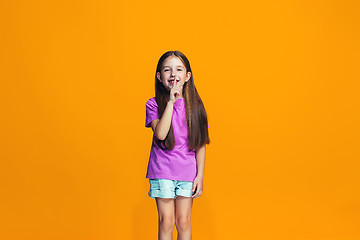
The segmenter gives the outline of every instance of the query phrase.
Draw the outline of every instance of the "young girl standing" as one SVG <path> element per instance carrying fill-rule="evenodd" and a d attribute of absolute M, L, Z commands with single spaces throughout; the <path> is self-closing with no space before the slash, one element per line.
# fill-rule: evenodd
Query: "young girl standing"
<path fill-rule="evenodd" d="M 205 158 L 205 145 L 209 143 L 207 115 L 202 101 L 195 87 L 190 63 L 185 55 L 178 51 L 168 51 L 161 56 L 158 62 L 155 77 L 155 97 L 148 100 L 146 104 L 146 127 L 151 127 L 153 131 L 153 138 L 146 178 L 149 178 L 150 186 L 149 197 L 156 199 L 158 214 L 158 239 L 163 240 L 172 239 L 173 228 L 175 223 L 178 233 L 178 239 L 186 240 L 192 239 L 191 228 L 191 211 L 193 199 L 202 195 Z"/>

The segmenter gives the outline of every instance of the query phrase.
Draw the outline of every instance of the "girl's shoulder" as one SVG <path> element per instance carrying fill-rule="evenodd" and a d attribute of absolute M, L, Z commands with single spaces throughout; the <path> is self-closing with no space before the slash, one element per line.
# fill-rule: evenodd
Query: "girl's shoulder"
<path fill-rule="evenodd" d="M 156 99 L 157 98 L 153 97 L 149 99 L 148 98 L 147 103 L 153 103 L 158 104 L 156 103 Z"/>
<path fill-rule="evenodd" d="M 152 108 L 157 107 L 157 103 L 155 97 L 148 99 L 146 103 L 146 107 L 148 107 Z"/>

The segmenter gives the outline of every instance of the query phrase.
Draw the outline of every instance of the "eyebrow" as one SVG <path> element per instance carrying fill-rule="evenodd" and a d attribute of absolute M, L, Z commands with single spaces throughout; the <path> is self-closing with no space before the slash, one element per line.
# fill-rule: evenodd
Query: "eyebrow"
<path fill-rule="evenodd" d="M 184 68 L 184 67 L 180 65 L 176 66 L 179 67 Z M 171 67 L 169 66 L 165 66 L 162 68 Z"/>

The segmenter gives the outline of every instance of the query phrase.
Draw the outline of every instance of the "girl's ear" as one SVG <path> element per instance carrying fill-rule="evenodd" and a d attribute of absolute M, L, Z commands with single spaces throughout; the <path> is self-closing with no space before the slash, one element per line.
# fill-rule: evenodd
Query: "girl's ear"
<path fill-rule="evenodd" d="M 160 72 L 157 72 L 157 79 L 161 82 L 162 82 L 160 76 Z"/>
<path fill-rule="evenodd" d="M 191 72 L 187 72 L 187 76 L 185 82 L 187 82 L 191 77 Z"/>

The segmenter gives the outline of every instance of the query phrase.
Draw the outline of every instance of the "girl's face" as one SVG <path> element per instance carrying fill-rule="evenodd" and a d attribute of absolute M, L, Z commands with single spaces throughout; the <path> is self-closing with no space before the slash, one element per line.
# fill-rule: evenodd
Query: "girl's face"
<path fill-rule="evenodd" d="M 182 62 L 179 57 L 173 56 L 169 56 L 171 57 L 166 58 L 162 65 L 161 70 L 161 72 L 157 72 L 157 77 L 159 81 L 163 83 L 164 87 L 170 91 L 174 84 L 174 81 L 177 81 L 177 85 L 179 86 L 183 86 L 185 82 L 189 80 L 191 76 L 191 72 L 186 72 L 186 68 Z"/>

